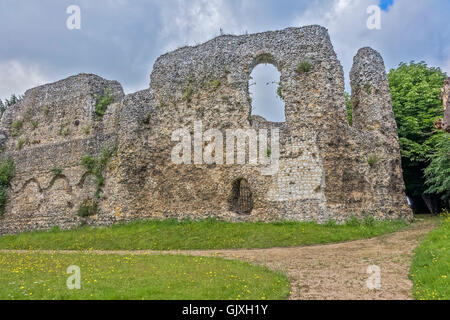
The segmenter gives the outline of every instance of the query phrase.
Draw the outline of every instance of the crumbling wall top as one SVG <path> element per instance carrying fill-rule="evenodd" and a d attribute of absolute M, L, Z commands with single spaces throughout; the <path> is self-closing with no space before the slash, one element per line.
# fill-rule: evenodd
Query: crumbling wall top
<path fill-rule="evenodd" d="M 353 120 L 355 128 L 365 131 L 374 131 L 391 136 L 397 136 L 397 127 L 392 107 L 392 101 L 389 84 L 383 59 L 377 51 L 368 47 L 366 47 L 359 50 L 354 59 L 353 65 L 350 74 L 350 82 L 352 89 Z"/>
<path fill-rule="evenodd" d="M 176 90 L 190 81 L 201 83 L 207 82 L 212 78 L 221 78 L 225 73 L 230 75 L 232 80 L 237 83 L 242 82 L 246 83 L 253 67 L 259 63 L 273 63 L 281 72 L 290 66 L 298 64 L 298 57 L 308 58 L 312 62 L 326 60 L 338 60 L 330 40 L 327 29 L 321 26 L 314 25 L 300 28 L 289 28 L 278 31 L 272 31 L 241 36 L 229 35 L 220 36 L 200 45 L 183 47 L 158 58 L 154 66 L 150 86 L 160 91 L 171 90 Z"/>
<path fill-rule="evenodd" d="M 71 140 L 90 138 L 99 132 L 106 133 L 114 130 L 114 107 L 110 107 L 101 121 L 97 121 L 95 110 L 97 100 L 95 95 L 104 95 L 107 88 L 115 103 L 121 101 L 124 96 L 122 86 L 116 81 L 110 81 L 92 74 L 79 74 L 57 82 L 40 86 L 26 91 L 23 98 L 14 105 L 6 110 L 2 117 L 0 129 L 2 133 L 6 138 L 1 141 L 2 146 L 11 151 L 19 151 L 44 145 L 59 143 Z"/>
<path fill-rule="evenodd" d="M 219 81 L 235 91 L 235 96 L 244 101 L 249 100 L 248 85 L 253 68 L 260 63 L 271 63 L 280 71 L 280 83 L 285 104 L 286 122 L 292 126 L 301 123 L 321 126 L 335 122 L 345 122 L 344 83 L 343 69 L 333 48 L 327 29 L 320 26 L 314 25 L 300 28 L 288 28 L 284 30 L 237 36 L 226 35 L 218 37 L 198 46 L 181 48 L 160 57 L 155 63 L 151 77 L 150 87 L 153 91 L 155 99 L 160 102 L 170 103 L 182 99 L 184 93 L 190 88 L 196 92 L 204 91 L 210 81 Z M 307 65 L 306 71 L 301 70 L 302 63 Z M 250 104 L 245 103 L 247 109 L 251 110 Z"/>

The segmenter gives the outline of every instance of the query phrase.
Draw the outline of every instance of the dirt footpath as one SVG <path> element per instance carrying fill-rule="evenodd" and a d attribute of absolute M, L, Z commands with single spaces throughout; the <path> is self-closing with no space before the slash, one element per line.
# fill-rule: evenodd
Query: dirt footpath
<path fill-rule="evenodd" d="M 412 299 L 412 283 L 408 278 L 410 266 L 414 250 L 425 236 L 437 226 L 437 221 L 423 220 L 412 225 L 407 230 L 371 239 L 338 244 L 293 248 L 278 248 L 262 250 L 219 251 L 216 255 L 225 257 L 236 258 L 266 265 L 270 268 L 284 271 L 288 275 L 292 288 L 290 299 L 295 300 L 299 299 L 304 300 L 314 299 L 325 300 L 343 299 L 358 300 L 373 300 Z M 368 266 L 377 265 L 381 270 L 381 288 L 377 290 L 368 290 L 367 281 L 372 275 L 367 273 Z M 204 252 L 190 252 L 194 254 L 204 255 Z"/>
<path fill-rule="evenodd" d="M 197 251 L 172 251 L 168 252 L 148 251 L 90 251 L 85 253 L 94 254 L 178 254 L 201 256 L 216 256 L 242 260 L 265 265 L 272 269 L 284 272 L 291 282 L 292 292 L 290 299 L 295 300 L 394 300 L 412 299 L 412 282 L 408 279 L 410 265 L 414 250 L 429 232 L 438 226 L 438 220 L 422 219 L 412 225 L 403 231 L 375 238 L 337 244 L 312 246 L 306 247 L 241 250 Z M 381 288 L 377 290 L 370 290 L 367 286 L 367 280 L 373 275 L 367 273 L 369 266 L 379 266 L 381 273 Z M 55 252 L 69 254 L 81 253 L 78 251 L 38 251 L 42 253 Z M 0 251 L 1 252 L 29 252 L 31 251 Z"/>

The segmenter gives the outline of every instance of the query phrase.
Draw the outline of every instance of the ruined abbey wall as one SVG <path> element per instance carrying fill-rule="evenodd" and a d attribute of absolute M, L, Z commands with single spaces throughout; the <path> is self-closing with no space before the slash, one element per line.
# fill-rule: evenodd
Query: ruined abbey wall
<path fill-rule="evenodd" d="M 444 112 L 444 117 L 442 123 L 442 129 L 450 133 L 450 78 L 445 79 L 444 87 L 442 88 L 441 97 L 443 102 Z"/>
<path fill-rule="evenodd" d="M 53 227 L 72 228 L 82 224 L 101 225 L 147 218 L 190 218 L 199 219 L 211 217 L 232 221 L 268 221 L 285 220 L 326 222 L 331 219 L 343 221 L 352 216 L 374 215 L 377 219 L 411 218 L 412 214 L 406 203 L 397 135 L 388 83 L 382 58 L 377 52 L 369 48 L 361 49 L 355 58 L 351 76 L 354 125 L 348 125 L 344 97 L 344 75 L 325 28 L 311 26 L 243 36 L 221 36 L 201 45 L 182 48 L 162 56 L 155 62 L 149 89 L 124 96 L 120 84 L 92 75 L 80 75 L 27 91 L 23 100 L 5 112 L 1 122 L 0 143 L 5 147 L 3 158 L 12 157 L 16 165 L 16 172 L 9 191 L 5 214 L 0 217 L 0 234 Z M 226 134 L 227 130 L 236 129 L 249 130 L 278 129 L 280 143 L 278 169 L 273 175 L 264 174 L 265 164 L 234 164 L 206 163 L 203 154 L 192 155 L 192 159 L 203 160 L 190 164 L 176 164 L 170 159 L 175 145 L 172 134 L 183 127 L 194 136 L 194 126 L 201 122 L 202 133 L 212 129 Z M 285 105 L 286 123 L 272 123 L 258 116 L 252 116 L 248 84 L 252 68 L 261 63 L 272 63 L 280 72 L 281 89 Z M 98 177 L 80 163 L 84 155 L 89 154 L 98 159 L 104 149 L 114 150 L 103 172 L 104 182 L 98 193 Z M 101 94 L 108 87 L 114 99 L 103 118 L 95 115 L 96 94 Z M 98 203 L 97 213 L 88 217 L 78 216 L 80 204 Z M 213 141 L 204 139 L 201 150 L 210 150 Z M 307 62 L 308 70 L 299 70 L 299 65 Z M 17 120 L 24 124 L 17 133 Z"/>

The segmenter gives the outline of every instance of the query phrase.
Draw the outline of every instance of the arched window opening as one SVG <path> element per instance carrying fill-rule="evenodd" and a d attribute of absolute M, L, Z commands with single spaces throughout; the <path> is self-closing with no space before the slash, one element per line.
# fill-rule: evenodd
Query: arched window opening
<path fill-rule="evenodd" d="M 252 194 L 249 183 L 246 179 L 238 179 L 233 182 L 230 200 L 231 210 L 237 213 L 242 214 L 250 214 L 253 209 L 253 201 Z"/>
<path fill-rule="evenodd" d="M 251 99 L 252 111 L 252 116 L 255 115 L 261 116 L 271 122 L 285 122 L 285 107 L 283 99 L 283 89 L 280 82 L 280 73 L 274 65 L 270 64 L 258 64 L 253 70 L 250 76 L 249 85 L 249 91 Z"/>

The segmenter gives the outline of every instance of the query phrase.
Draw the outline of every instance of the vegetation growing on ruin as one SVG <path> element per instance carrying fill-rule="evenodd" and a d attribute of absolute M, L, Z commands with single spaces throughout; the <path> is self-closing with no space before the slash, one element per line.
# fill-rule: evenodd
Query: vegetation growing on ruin
<path fill-rule="evenodd" d="M 7 201 L 7 190 L 10 186 L 10 182 L 13 178 L 15 174 L 15 168 L 14 161 L 10 158 L 6 159 L 4 159 L 0 161 L 0 216 L 4 214 L 5 210 L 5 206 Z"/>
<path fill-rule="evenodd" d="M 104 178 L 103 174 L 110 159 L 114 154 L 116 150 L 114 146 L 113 148 L 103 148 L 100 155 L 97 160 L 91 155 L 85 155 L 81 160 L 81 164 L 85 167 L 86 171 L 84 177 L 87 177 L 89 175 L 94 175 L 96 178 L 96 188 L 95 197 L 100 198 L 101 191 L 104 184 Z"/>
<path fill-rule="evenodd" d="M 19 120 L 15 120 L 11 125 L 11 133 L 13 137 L 17 137 L 20 136 L 22 128 L 23 128 L 23 121 Z"/>
<path fill-rule="evenodd" d="M 95 111 L 96 115 L 100 118 L 104 116 L 107 110 L 108 106 L 114 102 L 114 98 L 111 94 L 111 92 L 110 88 L 106 88 L 103 94 L 99 95 L 99 94 L 94 95 L 94 96 L 96 100 Z"/>
<path fill-rule="evenodd" d="M 235 223 L 221 222 L 211 219 L 202 221 L 177 221 L 173 220 L 159 221 L 140 221 L 103 228 L 82 227 L 74 230 L 62 231 L 55 229 L 48 232 L 32 232 L 0 237 L 0 249 L 41 249 L 56 250 L 60 249 L 75 250 L 95 249 L 100 250 L 148 250 L 232 249 L 286 247 L 332 243 L 369 238 L 397 231 L 406 228 L 407 224 L 404 220 L 386 221 L 361 221 L 357 224 L 349 224 L 339 225 L 335 223 L 327 225 L 321 225 L 314 223 L 290 222 L 268 223 Z"/>
<path fill-rule="evenodd" d="M 379 161 L 379 159 L 377 155 L 375 154 L 371 154 L 368 159 L 368 163 L 371 167 L 375 167 L 376 165 Z"/>
<path fill-rule="evenodd" d="M 91 130 L 91 126 L 87 125 L 83 127 L 82 130 L 85 135 L 89 135 Z"/>
<path fill-rule="evenodd" d="M 77 215 L 80 217 L 84 218 L 93 216 L 98 214 L 99 212 L 99 210 L 98 205 L 96 201 L 89 200 L 85 200 L 80 206 L 77 211 Z"/>
<path fill-rule="evenodd" d="M 101 194 L 105 179 L 103 175 L 107 165 L 110 159 L 116 151 L 115 147 L 113 148 L 103 148 L 101 154 L 97 159 L 91 155 L 86 155 L 82 157 L 81 164 L 85 167 L 86 171 L 83 177 L 83 181 L 87 176 L 92 175 L 96 177 L 96 190 L 94 196 L 95 200 L 89 199 L 85 199 L 80 205 L 77 212 L 78 216 L 84 218 L 89 217 L 95 215 L 99 213 L 99 207 L 98 203 L 96 199 L 100 199 Z"/>
<path fill-rule="evenodd" d="M 17 143 L 17 148 L 19 151 L 22 150 L 23 147 L 29 142 L 28 138 L 20 138 Z"/>
<path fill-rule="evenodd" d="M 49 107 L 46 105 L 44 105 L 41 110 L 44 115 L 47 116 L 49 115 Z"/>
<path fill-rule="evenodd" d="M 282 91 L 283 89 L 281 84 L 280 82 L 277 88 L 277 94 L 279 98 L 283 100 L 283 95 Z"/>
<path fill-rule="evenodd" d="M 210 81 L 205 85 L 209 88 L 215 90 L 220 87 L 221 83 L 220 80 L 216 79 L 214 79 Z"/>
<path fill-rule="evenodd" d="M 62 169 L 60 168 L 52 168 L 51 171 L 54 177 L 55 178 L 60 177 L 62 174 Z"/>
<path fill-rule="evenodd" d="M 183 93 L 182 99 L 188 103 L 192 101 L 192 97 L 194 93 L 194 90 L 191 84 L 190 84 Z"/>
<path fill-rule="evenodd" d="M 61 124 L 59 128 L 58 134 L 65 137 L 69 135 L 70 133 L 70 129 L 68 124 Z"/>
<path fill-rule="evenodd" d="M 345 92 L 345 101 L 347 113 L 347 117 L 349 125 L 352 126 L 353 126 L 353 110 L 351 98 L 350 94 L 347 92 Z"/>
<path fill-rule="evenodd" d="M 297 67 L 296 72 L 299 74 L 303 74 L 307 73 L 311 71 L 312 67 L 311 63 L 308 61 L 301 61 Z"/>
<path fill-rule="evenodd" d="M 0 300 L 6 300 L 125 300 L 266 300 L 285 299 L 289 296 L 290 285 L 287 277 L 280 272 L 273 271 L 263 266 L 255 266 L 245 262 L 215 258 L 163 255 L 108 255 L 74 254 L 4 253 L 0 255 Z M 67 274 L 67 266 L 77 265 L 81 271 L 81 290 L 68 290 L 66 283 L 70 274 Z"/>
<path fill-rule="evenodd" d="M 36 120 L 32 120 L 31 123 L 32 128 L 35 129 L 38 127 L 38 121 Z"/>
<path fill-rule="evenodd" d="M 436 230 L 430 233 L 419 247 L 416 249 L 414 258 L 412 263 L 410 277 L 414 284 L 413 293 L 415 298 L 419 300 L 450 300 L 450 214 L 446 209 L 442 215 L 441 226 Z"/>

